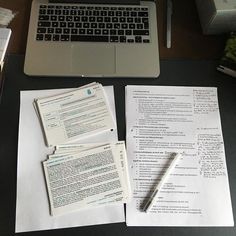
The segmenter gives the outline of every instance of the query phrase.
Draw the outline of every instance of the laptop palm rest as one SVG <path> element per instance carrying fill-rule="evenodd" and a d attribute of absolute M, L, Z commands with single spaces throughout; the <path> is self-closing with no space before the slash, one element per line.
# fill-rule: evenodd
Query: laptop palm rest
<path fill-rule="evenodd" d="M 115 46 L 113 45 L 97 45 L 99 44 L 94 45 L 88 44 L 89 45 L 83 44 L 85 45 L 80 45 L 72 46 L 71 49 L 71 54 L 72 58 L 71 63 L 71 71 L 73 74 L 78 72 L 78 73 L 86 76 L 87 75 L 101 76 L 109 74 L 114 74 L 116 70 L 115 53 Z"/>

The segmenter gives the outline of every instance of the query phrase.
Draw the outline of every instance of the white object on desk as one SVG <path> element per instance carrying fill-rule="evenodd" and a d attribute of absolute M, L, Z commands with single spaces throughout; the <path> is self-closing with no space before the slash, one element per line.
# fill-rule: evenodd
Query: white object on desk
<path fill-rule="evenodd" d="M 33 106 L 34 97 L 49 96 L 63 92 L 70 91 L 68 90 L 45 90 L 21 91 L 20 119 L 19 124 L 18 162 L 17 179 L 17 192 L 16 215 L 16 232 L 23 232 L 41 230 L 45 230 L 63 228 L 113 223 L 125 221 L 124 214 L 123 204 L 94 208 L 57 217 L 50 216 L 48 209 L 48 199 L 41 162 L 44 161 L 51 149 L 45 146 L 41 128 Z M 118 140 L 116 130 L 112 132 L 105 132 L 83 141 L 84 143 L 93 142 L 115 142 Z M 115 113 L 114 92 L 112 86 L 106 86 L 105 89 L 113 116 L 115 118 Z"/>
<path fill-rule="evenodd" d="M 1 68 L 4 61 L 4 58 L 6 53 L 7 47 L 10 39 L 11 33 L 11 29 L 5 28 L 0 28 L 0 64 Z"/>
<path fill-rule="evenodd" d="M 4 8 L 0 7 L 0 25 L 4 27 L 7 27 L 14 17 L 15 15 L 11 10 Z"/>
<path fill-rule="evenodd" d="M 158 195 L 158 194 L 166 180 L 176 165 L 178 160 L 179 160 L 182 155 L 179 153 L 174 153 L 175 156 L 170 165 L 164 174 L 160 181 L 155 188 L 151 196 L 148 200 L 145 206 L 144 205 L 144 210 L 147 214 L 151 209 L 152 207 L 155 203 L 157 199 Z"/>

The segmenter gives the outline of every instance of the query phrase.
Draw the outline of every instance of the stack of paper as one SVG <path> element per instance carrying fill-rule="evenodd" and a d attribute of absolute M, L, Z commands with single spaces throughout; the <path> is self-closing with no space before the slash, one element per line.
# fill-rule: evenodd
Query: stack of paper
<path fill-rule="evenodd" d="M 4 8 L 0 7 L 0 25 L 3 26 L 9 26 L 7 25 L 11 22 L 15 15 L 11 10 Z"/>
<path fill-rule="evenodd" d="M 104 205 L 97 207 L 86 208 L 66 214 L 61 215 L 56 217 L 52 217 L 49 212 L 49 203 L 48 196 L 42 164 L 45 160 L 48 154 L 53 153 L 53 148 L 45 146 L 44 140 L 38 118 L 32 105 L 35 98 L 40 97 L 47 97 L 66 92 L 71 91 L 71 89 L 55 89 L 51 90 L 21 91 L 20 107 L 18 149 L 17 178 L 17 184 L 16 219 L 16 226 L 15 231 L 19 232 L 34 231 L 83 226 L 103 224 L 116 223 L 125 221 L 124 210 L 124 203 Z M 90 143 L 104 142 L 108 143 L 112 142 L 116 143 L 118 139 L 117 132 L 117 127 L 112 131 L 108 130 L 97 135 L 90 136 L 81 140 L 80 143 L 85 143 L 88 145 L 95 145 Z M 109 108 L 112 112 L 112 116 L 114 119 L 116 125 L 116 116 L 113 86 L 105 86 L 104 89 L 108 102 Z"/>
<path fill-rule="evenodd" d="M 5 28 L 0 28 L 0 70 L 2 70 L 5 56 L 8 44 L 10 39 L 11 33 L 11 29 Z"/>
<path fill-rule="evenodd" d="M 51 215 L 55 216 L 82 209 L 107 205 L 118 203 L 126 203 L 130 197 L 130 192 L 125 146 L 124 142 L 91 144 L 64 144 L 78 140 L 82 140 L 91 136 L 97 135 L 106 131 L 116 129 L 116 125 L 112 115 L 105 92 L 101 84 L 94 82 L 71 91 L 48 97 L 35 99 L 34 103 L 43 131 L 47 146 L 57 145 L 54 152 L 43 164 L 49 198 Z"/>
<path fill-rule="evenodd" d="M 68 92 L 44 98 L 35 99 L 35 107 L 42 125 L 47 146 L 52 146 L 69 142 L 71 142 L 109 130 L 114 130 L 116 126 L 110 109 L 109 108 L 107 99 L 102 85 L 95 82 Z"/>
<path fill-rule="evenodd" d="M 63 214 L 84 208 L 93 207 L 117 203 L 125 203 L 129 200 L 131 195 L 128 173 L 126 152 L 124 142 L 118 142 L 116 143 L 82 144 L 64 145 L 58 146 L 53 154 L 49 156 L 48 160 L 43 162 L 49 196 L 51 213 L 53 216 Z"/>

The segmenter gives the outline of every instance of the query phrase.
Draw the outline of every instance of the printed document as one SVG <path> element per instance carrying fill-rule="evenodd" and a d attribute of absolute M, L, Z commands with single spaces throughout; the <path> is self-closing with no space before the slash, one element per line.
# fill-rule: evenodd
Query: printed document
<path fill-rule="evenodd" d="M 115 129 L 115 123 L 108 105 L 107 99 L 102 85 L 95 82 L 68 92 L 44 98 L 35 99 L 35 106 L 39 115 L 40 120 L 42 124 L 47 146 L 50 146 L 74 141 L 106 131 Z"/>
<path fill-rule="evenodd" d="M 54 151 L 54 154 L 50 155 L 48 155 L 48 159 L 49 159 L 68 156 L 72 154 L 80 153 L 85 151 L 95 149 L 99 147 L 103 147 L 107 145 L 112 145 L 117 157 L 119 160 L 121 167 L 122 171 L 120 177 L 123 184 L 123 187 L 127 201 L 128 202 L 130 201 L 132 196 L 131 191 L 130 181 L 129 177 L 128 164 L 126 151 L 125 142 L 123 141 L 117 141 L 119 142 L 107 143 L 96 143 L 76 144 L 78 143 L 71 144 L 67 144 L 57 145 Z"/>
<path fill-rule="evenodd" d="M 217 89 L 209 87 L 140 86 L 139 86 L 126 86 L 126 109 L 127 151 L 133 196 L 133 200 L 127 204 L 126 215 L 126 221 L 128 226 L 234 226 L 226 162 L 217 95 Z M 155 187 L 161 179 L 171 162 L 171 155 L 175 152 L 180 152 L 182 156 L 161 189 L 154 204 L 149 213 L 143 212 L 143 207 L 151 195 Z"/>
<path fill-rule="evenodd" d="M 34 231 L 55 229 L 73 227 L 93 225 L 123 222 L 125 221 L 124 212 L 124 204 L 117 204 L 86 209 L 79 211 L 56 217 L 51 217 L 49 210 L 49 204 L 48 197 L 42 165 L 48 154 L 53 152 L 53 149 L 45 146 L 39 121 L 32 104 L 35 97 L 47 97 L 72 90 L 70 89 L 57 89 L 53 90 L 45 90 L 21 91 L 20 110 L 19 125 L 17 179 L 16 220 L 15 232 L 21 232 Z M 117 142 L 118 139 L 116 127 L 113 131 L 108 130 L 96 135 L 83 139 L 83 143 L 94 142 L 92 143 L 105 142 Z M 108 104 L 114 118 L 116 117 L 115 113 L 114 92 L 112 86 L 105 86 L 104 89 L 109 102 Z"/>
<path fill-rule="evenodd" d="M 125 152 L 124 142 L 118 142 L 120 143 L 107 144 L 82 151 L 69 154 L 59 154 L 51 155 L 50 159 L 43 162 L 44 169 L 50 201 L 51 213 L 53 216 L 60 215 L 70 212 L 80 210 L 84 208 L 95 207 L 118 203 L 126 203 L 130 198 L 127 186 L 129 187 L 128 180 L 124 174 L 121 159 L 123 159 L 123 149 Z M 127 164 L 125 168 L 127 170 Z"/>

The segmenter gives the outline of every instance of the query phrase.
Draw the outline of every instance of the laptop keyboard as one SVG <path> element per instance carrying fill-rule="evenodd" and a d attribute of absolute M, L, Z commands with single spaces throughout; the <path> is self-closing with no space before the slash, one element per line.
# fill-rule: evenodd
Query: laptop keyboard
<path fill-rule="evenodd" d="M 122 43 L 150 43 L 149 20 L 149 14 L 148 7 L 136 6 L 135 7 L 129 6 L 118 6 L 82 5 L 78 6 L 72 5 L 61 5 L 55 4 L 46 5 L 44 4 L 39 6 L 39 12 L 36 39 L 38 41 L 66 41 L 97 42 Z"/>

